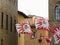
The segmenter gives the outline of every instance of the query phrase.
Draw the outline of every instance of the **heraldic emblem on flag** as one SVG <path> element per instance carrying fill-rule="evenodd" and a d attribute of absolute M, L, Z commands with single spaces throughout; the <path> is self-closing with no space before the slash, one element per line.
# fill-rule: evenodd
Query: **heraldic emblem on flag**
<path fill-rule="evenodd" d="M 31 29 L 30 25 L 28 21 L 26 21 L 23 25 L 24 33 L 31 33 L 32 32 Z"/>

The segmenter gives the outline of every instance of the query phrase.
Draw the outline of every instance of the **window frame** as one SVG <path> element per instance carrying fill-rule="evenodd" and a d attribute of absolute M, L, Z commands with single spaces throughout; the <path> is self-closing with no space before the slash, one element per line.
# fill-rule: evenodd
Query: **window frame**
<path fill-rule="evenodd" d="M 1 14 L 1 28 L 3 28 L 3 11 Z"/>
<path fill-rule="evenodd" d="M 16 32 L 16 28 L 15 23 L 16 25 L 16 19 L 14 19 L 14 32 Z"/>
<path fill-rule="evenodd" d="M 6 30 L 8 30 L 8 15 L 6 15 Z"/>
<path fill-rule="evenodd" d="M 10 18 L 10 32 L 12 32 L 12 15 Z"/>
<path fill-rule="evenodd" d="M 55 20 L 60 21 L 60 12 L 59 14 L 60 10 L 60 6 L 56 6 L 55 9 Z M 59 8 L 59 10 L 56 9 Z M 59 19 L 58 20 L 58 18 L 59 18 Z"/>

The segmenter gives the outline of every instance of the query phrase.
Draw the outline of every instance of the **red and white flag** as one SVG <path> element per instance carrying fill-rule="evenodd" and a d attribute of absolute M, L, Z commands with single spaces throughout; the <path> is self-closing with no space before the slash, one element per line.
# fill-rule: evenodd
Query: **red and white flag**
<path fill-rule="evenodd" d="M 18 33 L 19 35 L 19 33 L 28 34 L 32 33 L 30 25 L 28 21 L 25 22 L 21 24 L 17 23 L 19 24 L 16 24 L 16 29 Z"/>
<path fill-rule="evenodd" d="M 58 44 L 60 41 L 60 27 L 55 27 L 55 28 L 52 33 L 55 41 L 55 44 Z"/>
<path fill-rule="evenodd" d="M 42 18 L 36 18 L 35 21 L 35 25 L 36 29 L 45 29 L 43 30 L 49 29 L 49 24 L 48 20 L 41 17 Z"/>
<path fill-rule="evenodd" d="M 23 25 L 19 23 L 17 24 L 16 25 L 16 29 L 18 33 L 18 34 L 22 32 L 23 32 Z"/>
<path fill-rule="evenodd" d="M 43 27 L 43 29 L 48 30 L 49 30 L 49 23 L 47 19 L 43 19 L 42 25 Z"/>
<path fill-rule="evenodd" d="M 42 27 L 43 18 L 35 18 L 35 25 L 36 29 L 41 29 Z"/>
<path fill-rule="evenodd" d="M 29 33 L 27 34 L 32 33 L 30 25 L 28 21 L 26 21 L 26 23 L 25 21 L 23 25 L 24 33 Z"/>

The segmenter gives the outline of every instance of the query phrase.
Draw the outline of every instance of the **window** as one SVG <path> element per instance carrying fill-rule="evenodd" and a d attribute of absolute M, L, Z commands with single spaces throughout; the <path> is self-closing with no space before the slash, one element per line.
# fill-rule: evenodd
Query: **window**
<path fill-rule="evenodd" d="M 6 15 L 6 30 L 8 30 L 8 15 Z"/>
<path fill-rule="evenodd" d="M 14 30 L 16 33 L 16 28 L 15 23 L 16 25 L 16 20 L 14 20 Z"/>
<path fill-rule="evenodd" d="M 10 30 L 12 33 L 12 17 L 10 17 Z"/>
<path fill-rule="evenodd" d="M 55 12 L 57 13 L 55 14 L 56 16 L 56 20 L 60 20 L 60 6 L 56 6 L 55 10 L 57 10 Z"/>
<path fill-rule="evenodd" d="M 1 39 L 1 45 L 3 45 L 3 39 Z"/>
<path fill-rule="evenodd" d="M 3 28 L 3 12 L 0 14 L 2 15 L 1 18 L 1 28 Z"/>

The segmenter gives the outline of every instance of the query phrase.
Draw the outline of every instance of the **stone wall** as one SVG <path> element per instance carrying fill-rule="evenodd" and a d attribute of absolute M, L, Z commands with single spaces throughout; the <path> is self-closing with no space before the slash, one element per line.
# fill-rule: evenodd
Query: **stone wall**
<path fill-rule="evenodd" d="M 17 23 L 17 0 L 0 0 L 0 45 L 18 45 L 18 40 L 17 33 L 14 26 L 16 25 L 14 24 L 16 20 Z M 1 28 L 2 16 L 1 18 L 2 14 L 3 12 L 3 28 Z M 7 28 L 6 25 L 7 25 L 6 22 L 8 20 L 8 29 L 5 28 Z M 10 27 L 11 29 L 11 24 L 12 23 L 12 31 L 11 31 Z M 8 18 L 7 20 L 6 17 L 8 14 Z M 11 22 L 11 18 L 12 18 L 12 22 Z M 4 41 L 1 41 L 2 40 Z"/>
<path fill-rule="evenodd" d="M 57 21 L 55 18 L 55 8 L 58 1 L 59 3 L 60 0 L 49 0 L 49 16 L 50 28 L 53 30 L 55 26 L 60 26 L 60 21 Z M 53 39 L 51 43 L 51 45 L 54 45 L 54 38 L 52 37 Z M 51 33 L 50 36 L 52 36 L 52 35 Z M 60 44 L 59 43 L 59 45 L 60 45 Z"/>

